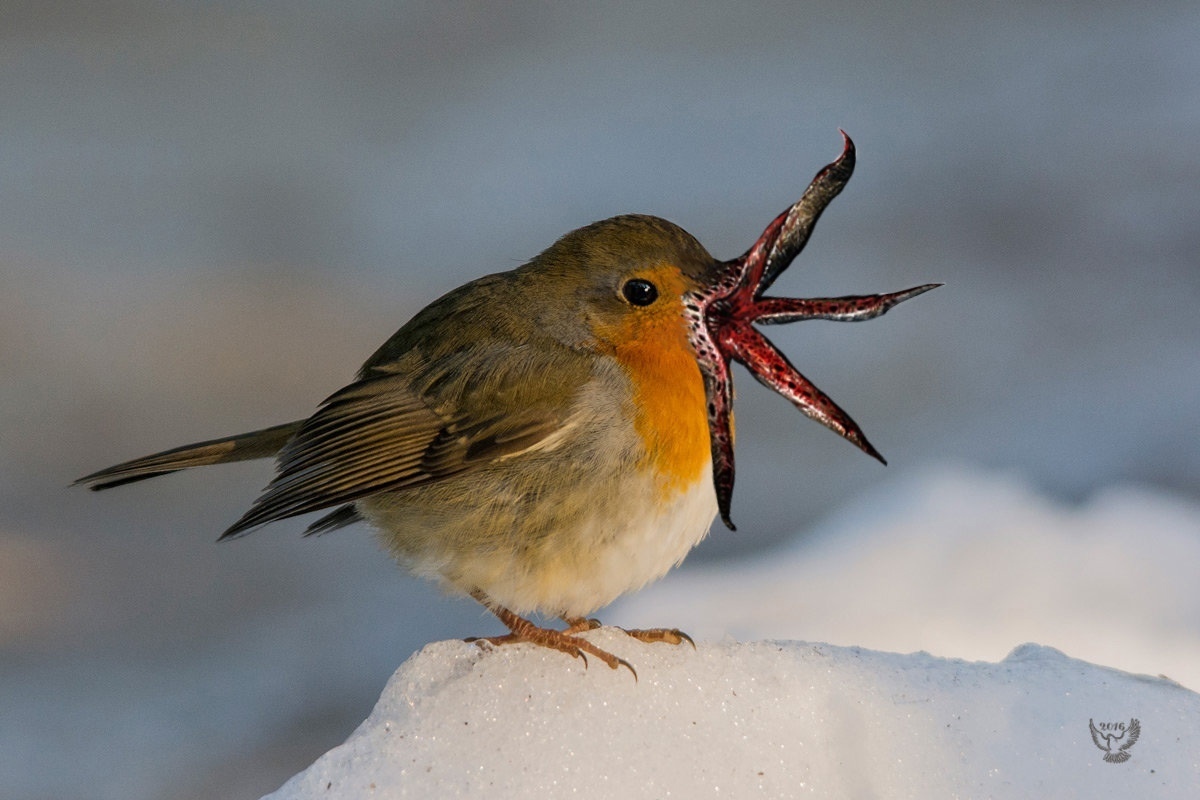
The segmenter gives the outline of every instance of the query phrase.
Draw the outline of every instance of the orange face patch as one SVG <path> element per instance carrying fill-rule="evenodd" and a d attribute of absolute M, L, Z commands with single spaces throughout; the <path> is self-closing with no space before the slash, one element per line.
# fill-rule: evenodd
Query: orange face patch
<path fill-rule="evenodd" d="M 618 318 L 605 324 L 593 332 L 611 348 L 613 355 L 629 375 L 633 389 L 631 405 L 635 427 L 645 446 L 645 467 L 656 473 L 662 497 L 666 499 L 689 488 L 702 477 L 710 458 L 710 447 L 703 380 L 687 334 L 681 299 L 687 287 L 678 268 L 668 263 L 636 271 L 627 277 L 649 280 L 658 290 L 658 300 L 645 307 L 630 307 Z"/>

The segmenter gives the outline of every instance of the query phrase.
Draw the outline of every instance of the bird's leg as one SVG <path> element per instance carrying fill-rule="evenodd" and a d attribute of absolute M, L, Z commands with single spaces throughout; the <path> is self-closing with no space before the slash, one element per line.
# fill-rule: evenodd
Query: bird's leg
<path fill-rule="evenodd" d="M 493 603 L 482 591 L 472 591 L 471 596 L 495 614 L 510 631 L 507 635 L 492 637 L 475 637 L 465 640 L 481 644 L 485 642 L 495 646 L 524 642 L 550 648 L 584 660 L 585 667 L 587 663 L 586 654 L 593 655 L 613 669 L 624 666 L 636 677 L 636 672 L 629 663 L 576 636 L 570 627 L 565 631 L 539 627 L 508 609 Z M 576 622 L 590 626 L 590 621 L 573 619 L 568 622 L 573 628 Z"/>

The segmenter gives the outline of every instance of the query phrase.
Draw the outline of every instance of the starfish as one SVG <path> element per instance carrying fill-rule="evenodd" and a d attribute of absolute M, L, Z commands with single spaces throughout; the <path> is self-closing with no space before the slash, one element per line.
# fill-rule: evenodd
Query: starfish
<path fill-rule="evenodd" d="M 691 341 L 696 350 L 705 382 L 714 482 L 721 519 L 731 530 L 735 530 L 730 513 L 735 471 L 731 417 L 733 388 L 730 361 L 742 363 L 757 380 L 792 402 L 801 412 L 842 436 L 885 465 L 886 461 L 870 443 L 853 419 L 793 366 L 783 354 L 753 324 L 781 324 L 812 319 L 860 321 L 876 318 L 900 303 L 942 285 L 935 282 L 892 293 L 828 298 L 784 298 L 764 296 L 766 291 L 804 248 L 820 215 L 851 178 L 855 163 L 855 147 L 843 130 L 843 153 L 816 175 L 800 199 L 772 221 L 749 250 L 737 258 L 723 263 L 724 273 L 711 287 L 690 294 L 685 305 Z"/>

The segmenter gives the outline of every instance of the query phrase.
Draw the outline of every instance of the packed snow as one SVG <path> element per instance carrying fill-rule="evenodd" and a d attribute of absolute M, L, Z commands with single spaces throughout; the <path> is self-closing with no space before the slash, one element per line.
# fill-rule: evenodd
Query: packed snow
<path fill-rule="evenodd" d="M 455 641 L 429 645 L 396 672 L 371 716 L 354 735 L 276 793 L 274 799 L 487 795 L 494 798 L 573 794 L 585 797 L 799 796 L 841 797 L 1200 797 L 1200 696 L 1186 687 L 1200 686 L 1200 604 L 1193 575 L 1200 560 L 1200 510 L 1168 494 L 1139 488 L 1109 489 L 1076 508 L 1051 500 L 1014 477 L 962 466 L 920 469 L 865 496 L 793 543 L 754 558 L 681 570 L 604 615 L 624 626 L 677 625 L 697 636 L 698 648 L 641 644 L 608 627 L 589 634 L 594 641 L 634 663 L 639 677 L 529 646 L 483 650 Z M 801 637 L 861 645 L 856 647 L 789 641 Z M 1020 642 L 1047 641 L 1059 649 Z"/>
<path fill-rule="evenodd" d="M 771 639 L 823 641 L 826 645 L 783 645 L 788 653 L 805 647 L 863 664 L 885 665 L 884 678 L 862 679 L 863 668 L 838 678 L 844 704 L 867 703 L 857 685 L 882 693 L 893 675 L 925 667 L 930 697 L 941 697 L 952 667 L 960 677 L 1012 669 L 1023 659 L 992 666 L 840 649 L 832 644 L 998 663 L 1021 642 L 1038 641 L 1088 662 L 1169 679 L 1200 689 L 1200 598 L 1194 577 L 1200 560 L 1200 507 L 1176 495 L 1143 487 L 1110 487 L 1078 505 L 1054 500 L 1017 476 L 964 465 L 907 469 L 773 551 L 751 558 L 691 563 L 600 614 L 603 621 L 628 627 L 679 626 L 696 637 L 700 649 L 647 647 L 602 630 L 592 635 L 637 666 L 639 704 L 673 681 L 699 696 L 711 660 L 732 647 L 746 653 L 769 645 L 731 643 Z M 0 726 L 0 761 L 13 797 L 253 797 L 282 782 L 282 776 L 249 792 L 170 791 L 197 761 L 218 780 L 237 768 L 236 753 L 254 752 L 256 733 L 281 728 L 289 740 L 307 736 L 332 708 L 357 708 L 360 722 L 394 665 L 431 639 L 499 632 L 497 623 L 472 603 L 442 601 L 426 582 L 402 580 L 383 564 L 365 603 L 319 603 L 247 628 L 243 637 L 206 657 L 149 664 L 134 660 L 86 664 L 88 680 L 100 686 L 119 677 L 120 695 L 86 696 L 66 664 L 6 684 L 5 725 Z M 547 652 L 546 672 L 527 663 L 523 647 L 485 654 L 452 642 L 434 645 L 402 672 L 406 682 L 426 673 L 431 695 L 418 702 L 428 709 L 450 707 L 432 696 L 449 667 L 429 661 L 435 655 L 485 671 L 497 691 L 522 680 L 531 704 L 550 716 L 572 717 L 577 702 L 620 704 L 633 679 L 594 663 L 582 677 L 571 659 Z M 1045 706 L 1111 688 L 1110 702 L 1053 723 L 1093 750 L 1086 722 L 1141 720 L 1142 735 L 1126 764 L 1095 763 L 1095 770 L 1167 769 L 1140 759 L 1163 734 L 1156 717 L 1195 713 L 1194 694 L 1168 691 L 1152 703 L 1136 693 L 1149 684 L 1077 663 L 1079 686 L 1036 695 Z M 580 751 L 602 760 L 616 779 L 625 774 L 603 725 L 580 720 Z M 891 728 L 905 762 L 946 754 L 943 740 L 918 737 L 907 722 Z M 350 725 L 321 729 L 321 745 L 293 762 L 285 777 L 345 737 Z M 362 687 L 350 684 L 351 665 L 378 664 L 378 676 Z M 791 670 L 772 667 L 769 675 L 746 673 L 755 686 L 783 682 Z M 1021 745 L 980 737 L 974 755 Z M 805 739 L 806 753 L 846 742 L 825 732 L 825 739 Z M 995 709 L 1020 695 L 1015 684 L 987 701 Z M 1126 796 L 1172 797 L 1179 779 L 1169 785 Z M 1079 755 L 1050 748 L 1039 757 L 1066 764 Z M 426 613 L 432 602 L 459 615 L 447 621 Z M 327 538 L 315 546 L 346 549 L 356 540 Z M 819 756 L 855 764 L 855 751 Z M 1180 740 L 1200 754 L 1200 738 L 1192 732 Z M 681 658 L 686 672 L 668 677 L 661 661 L 671 668 Z M 725 653 L 723 681 L 739 657 Z M 354 744 L 367 764 L 369 739 Z M 718 704 L 734 702 L 717 683 Z M 1047 794 L 1072 796 L 1065 782 Z M 1023 668 L 1012 673 L 1014 682 L 1033 675 Z M 364 552 L 363 570 L 380 558 Z M 749 735 L 741 721 L 728 732 Z M 347 686 L 371 698 L 360 703 Z M 116 773 L 120 784 L 98 779 Z M 493 671 L 512 663 L 511 675 Z"/>
<path fill-rule="evenodd" d="M 787 545 L 753 557 L 688 567 L 627 598 L 605 614 L 604 621 L 627 627 L 670 624 L 701 638 L 732 636 L 740 640 L 805 639 L 898 652 L 926 651 L 940 656 L 997 661 L 1020 643 L 1033 641 L 1051 645 L 1084 660 L 1133 672 L 1163 675 L 1200 691 L 1200 598 L 1195 577 L 1200 566 L 1200 507 L 1169 493 L 1144 487 L 1109 487 L 1078 506 L 1053 500 L 1016 475 L 961 464 L 909 469 L 895 479 L 863 495 Z"/>
<path fill-rule="evenodd" d="M 459 641 L 431 644 L 396 671 L 372 714 L 352 736 L 269 797 L 273 800 L 426 797 L 530 798 L 572 796 L 606 798 L 720 797 L 925 798 L 1133 797 L 1194 799 L 1200 792 L 1200 696 L 1166 679 L 1132 675 L 1078 661 L 1050 648 L 1025 644 L 998 664 L 937 658 L 924 653 L 905 655 L 798 642 L 704 643 L 697 647 L 642 644 L 609 627 L 588 637 L 636 663 L 639 677 L 524 644 L 485 651 Z"/>

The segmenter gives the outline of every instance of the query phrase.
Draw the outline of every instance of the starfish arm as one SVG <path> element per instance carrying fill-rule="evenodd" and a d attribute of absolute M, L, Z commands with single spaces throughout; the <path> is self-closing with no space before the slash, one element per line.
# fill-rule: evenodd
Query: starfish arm
<path fill-rule="evenodd" d="M 882 315 L 900 303 L 943 285 L 934 283 L 886 294 L 847 296 L 832 298 L 764 298 L 755 303 L 752 320 L 764 324 L 782 324 L 811 319 L 818 319 L 847 322 L 865 321 Z"/>
<path fill-rule="evenodd" d="M 741 256 L 726 263 L 725 276 L 713 292 L 714 296 L 727 297 L 736 305 L 744 304 L 760 297 L 804 247 L 818 218 L 828 204 L 839 193 L 852 174 L 855 161 L 855 151 L 853 143 L 843 130 L 844 148 L 842 154 L 818 173 L 799 200 L 772 220 L 754 244 Z"/>
<path fill-rule="evenodd" d="M 759 382 L 784 396 L 803 413 L 854 444 L 867 454 L 886 464 L 886 460 L 869 442 L 860 428 L 849 415 L 799 372 L 773 344 L 747 323 L 731 328 L 723 338 L 733 358 L 744 364 Z"/>
<path fill-rule="evenodd" d="M 752 287 L 756 298 L 761 296 L 804 248 L 818 219 L 829 204 L 842 190 L 852 175 L 856 161 L 856 150 L 850 137 L 841 131 L 844 141 L 843 152 L 836 160 L 825 167 L 816 175 L 800 199 L 783 214 L 783 220 L 771 242 L 765 261 L 756 271 L 759 275 L 757 280 L 746 284 Z"/>
<path fill-rule="evenodd" d="M 759 293 L 758 287 L 762 285 L 770 256 L 774 251 L 784 225 L 794 206 L 779 214 L 766 228 L 752 247 L 742 256 L 731 263 L 736 265 L 737 269 L 730 271 L 731 277 L 736 277 L 736 283 L 732 288 L 732 298 L 745 303 L 758 297 Z"/>
<path fill-rule="evenodd" d="M 714 488 L 717 496 L 719 513 L 723 523 L 731 530 L 737 530 L 731 518 L 731 504 L 735 475 L 735 466 L 731 418 L 732 412 L 732 386 L 731 373 L 726 365 L 714 375 L 708 370 L 703 371 L 706 391 Z"/>
<path fill-rule="evenodd" d="M 713 483 L 721 519 L 730 530 L 737 530 L 730 517 L 731 502 L 735 473 L 732 413 L 733 390 L 730 366 L 720 341 L 722 322 L 709 316 L 711 296 L 690 296 L 685 303 L 685 315 L 689 328 L 689 337 L 695 352 L 705 388 Z"/>

